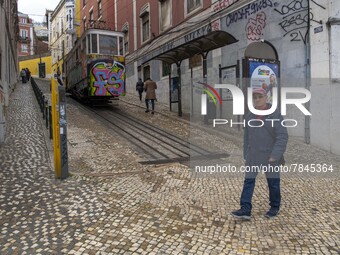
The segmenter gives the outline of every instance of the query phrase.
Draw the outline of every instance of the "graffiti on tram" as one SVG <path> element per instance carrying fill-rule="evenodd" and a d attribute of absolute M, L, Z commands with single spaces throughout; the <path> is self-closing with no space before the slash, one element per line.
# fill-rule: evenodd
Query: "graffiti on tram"
<path fill-rule="evenodd" d="M 90 69 L 89 75 L 90 81 L 90 92 L 91 96 L 119 96 L 123 94 L 125 90 L 124 88 L 125 80 L 125 66 L 121 63 L 117 61 L 108 60 L 106 61 L 101 61 L 94 64 Z"/>

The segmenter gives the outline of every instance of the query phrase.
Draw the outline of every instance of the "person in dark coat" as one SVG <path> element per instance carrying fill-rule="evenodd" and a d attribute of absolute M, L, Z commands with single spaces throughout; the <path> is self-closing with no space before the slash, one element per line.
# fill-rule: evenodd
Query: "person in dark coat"
<path fill-rule="evenodd" d="M 231 213 L 236 218 L 245 219 L 249 220 L 251 216 L 252 204 L 251 203 L 255 185 L 256 176 L 261 169 L 265 172 L 269 189 L 270 210 L 264 215 L 268 218 L 275 217 L 279 212 L 281 200 L 280 185 L 280 166 L 282 163 L 283 155 L 286 149 L 288 138 L 287 128 L 281 125 L 283 118 L 281 114 L 277 109 L 272 114 L 264 116 L 258 116 L 250 112 L 245 118 L 246 126 L 244 132 L 244 155 L 246 172 L 240 203 L 241 208 L 238 210 Z M 267 103 L 267 92 L 262 88 L 257 88 L 253 90 L 253 99 L 254 107 L 259 110 L 266 110 L 271 108 L 271 105 Z M 249 126 L 249 120 L 262 120 L 264 124 L 260 127 L 251 127 L 256 125 L 255 122 Z M 269 119 L 277 121 L 264 121 Z"/>
<path fill-rule="evenodd" d="M 149 112 L 149 102 L 151 99 L 152 108 L 152 112 L 150 113 L 154 114 L 155 102 L 154 102 L 156 99 L 156 95 L 155 91 L 157 88 L 157 84 L 149 78 L 147 78 L 144 84 L 144 89 L 146 92 L 145 100 L 146 104 L 146 111 L 144 112 Z"/>
<path fill-rule="evenodd" d="M 22 83 L 26 83 L 26 72 L 24 68 L 22 68 L 21 72 L 20 70 L 20 74 L 22 82 Z"/>
<path fill-rule="evenodd" d="M 142 101 L 142 96 L 144 85 L 144 83 L 143 83 L 141 78 L 139 78 L 138 82 L 136 84 L 136 91 L 138 91 L 139 95 L 140 101 Z"/>
<path fill-rule="evenodd" d="M 26 73 L 26 80 L 29 81 L 30 81 L 31 73 L 29 69 L 27 68 L 25 69 Z"/>

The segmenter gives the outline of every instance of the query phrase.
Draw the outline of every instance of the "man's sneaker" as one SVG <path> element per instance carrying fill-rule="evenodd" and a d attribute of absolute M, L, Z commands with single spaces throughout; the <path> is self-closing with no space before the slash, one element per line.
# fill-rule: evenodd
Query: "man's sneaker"
<path fill-rule="evenodd" d="M 150 112 L 153 114 L 154 114 L 154 111 Z"/>
<path fill-rule="evenodd" d="M 265 217 L 270 218 L 276 217 L 277 216 L 279 212 L 279 208 L 274 208 L 272 207 L 265 215 Z"/>
<path fill-rule="evenodd" d="M 250 220 L 251 219 L 251 215 L 250 211 L 247 210 L 243 208 L 240 209 L 232 212 L 231 215 L 238 219 Z"/>
<path fill-rule="evenodd" d="M 150 110 L 145 110 L 146 113 L 150 112 L 148 111 Z"/>

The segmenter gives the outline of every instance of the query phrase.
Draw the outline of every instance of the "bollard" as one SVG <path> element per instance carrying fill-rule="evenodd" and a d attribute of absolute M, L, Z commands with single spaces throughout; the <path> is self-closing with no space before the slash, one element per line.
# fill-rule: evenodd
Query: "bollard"
<path fill-rule="evenodd" d="M 49 125 L 50 139 L 53 139 L 53 135 L 52 122 L 52 106 L 47 107 L 49 108 Z"/>
<path fill-rule="evenodd" d="M 46 122 L 45 120 L 46 124 L 46 128 L 48 128 L 48 100 L 46 100 L 45 103 L 45 113 L 46 119 L 45 117 Z"/>

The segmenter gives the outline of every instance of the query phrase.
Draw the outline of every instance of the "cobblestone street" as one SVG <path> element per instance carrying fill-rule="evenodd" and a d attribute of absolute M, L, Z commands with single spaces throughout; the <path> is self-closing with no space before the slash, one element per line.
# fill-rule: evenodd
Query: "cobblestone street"
<path fill-rule="evenodd" d="M 258 176 L 253 201 L 252 221 L 235 220 L 229 213 L 239 207 L 239 201 L 244 175 L 210 174 L 195 176 L 189 167 L 178 163 L 151 165 L 140 165 L 141 157 L 122 137 L 112 135 L 105 126 L 99 124 L 68 98 L 67 106 L 69 165 L 70 177 L 63 181 L 55 179 L 50 154 L 51 144 L 36 100 L 30 83 L 24 84 L 19 83 L 11 96 L 6 115 L 7 139 L 0 149 L 0 254 L 198 254 L 340 254 L 340 157 L 304 143 L 298 138 L 290 137 L 286 158 L 287 164 L 325 164 L 333 166 L 333 172 L 283 174 L 281 182 L 282 194 L 282 207 L 278 218 L 266 219 L 263 214 L 269 209 L 267 184 L 264 175 Z M 144 114 L 144 104 L 138 100 L 137 95 L 128 95 L 121 100 L 118 107 L 139 119 L 187 138 L 193 130 L 188 120 L 178 118 L 175 113 L 169 113 L 166 106 L 156 104 L 156 115 Z M 230 154 L 225 162 L 239 168 L 243 165 L 242 150 L 242 134 L 237 131 L 228 133 L 223 130 L 210 133 L 203 128 L 196 131 L 195 135 L 210 141 L 221 150 Z M 49 94 L 48 81 L 36 79 L 45 94 Z"/>

